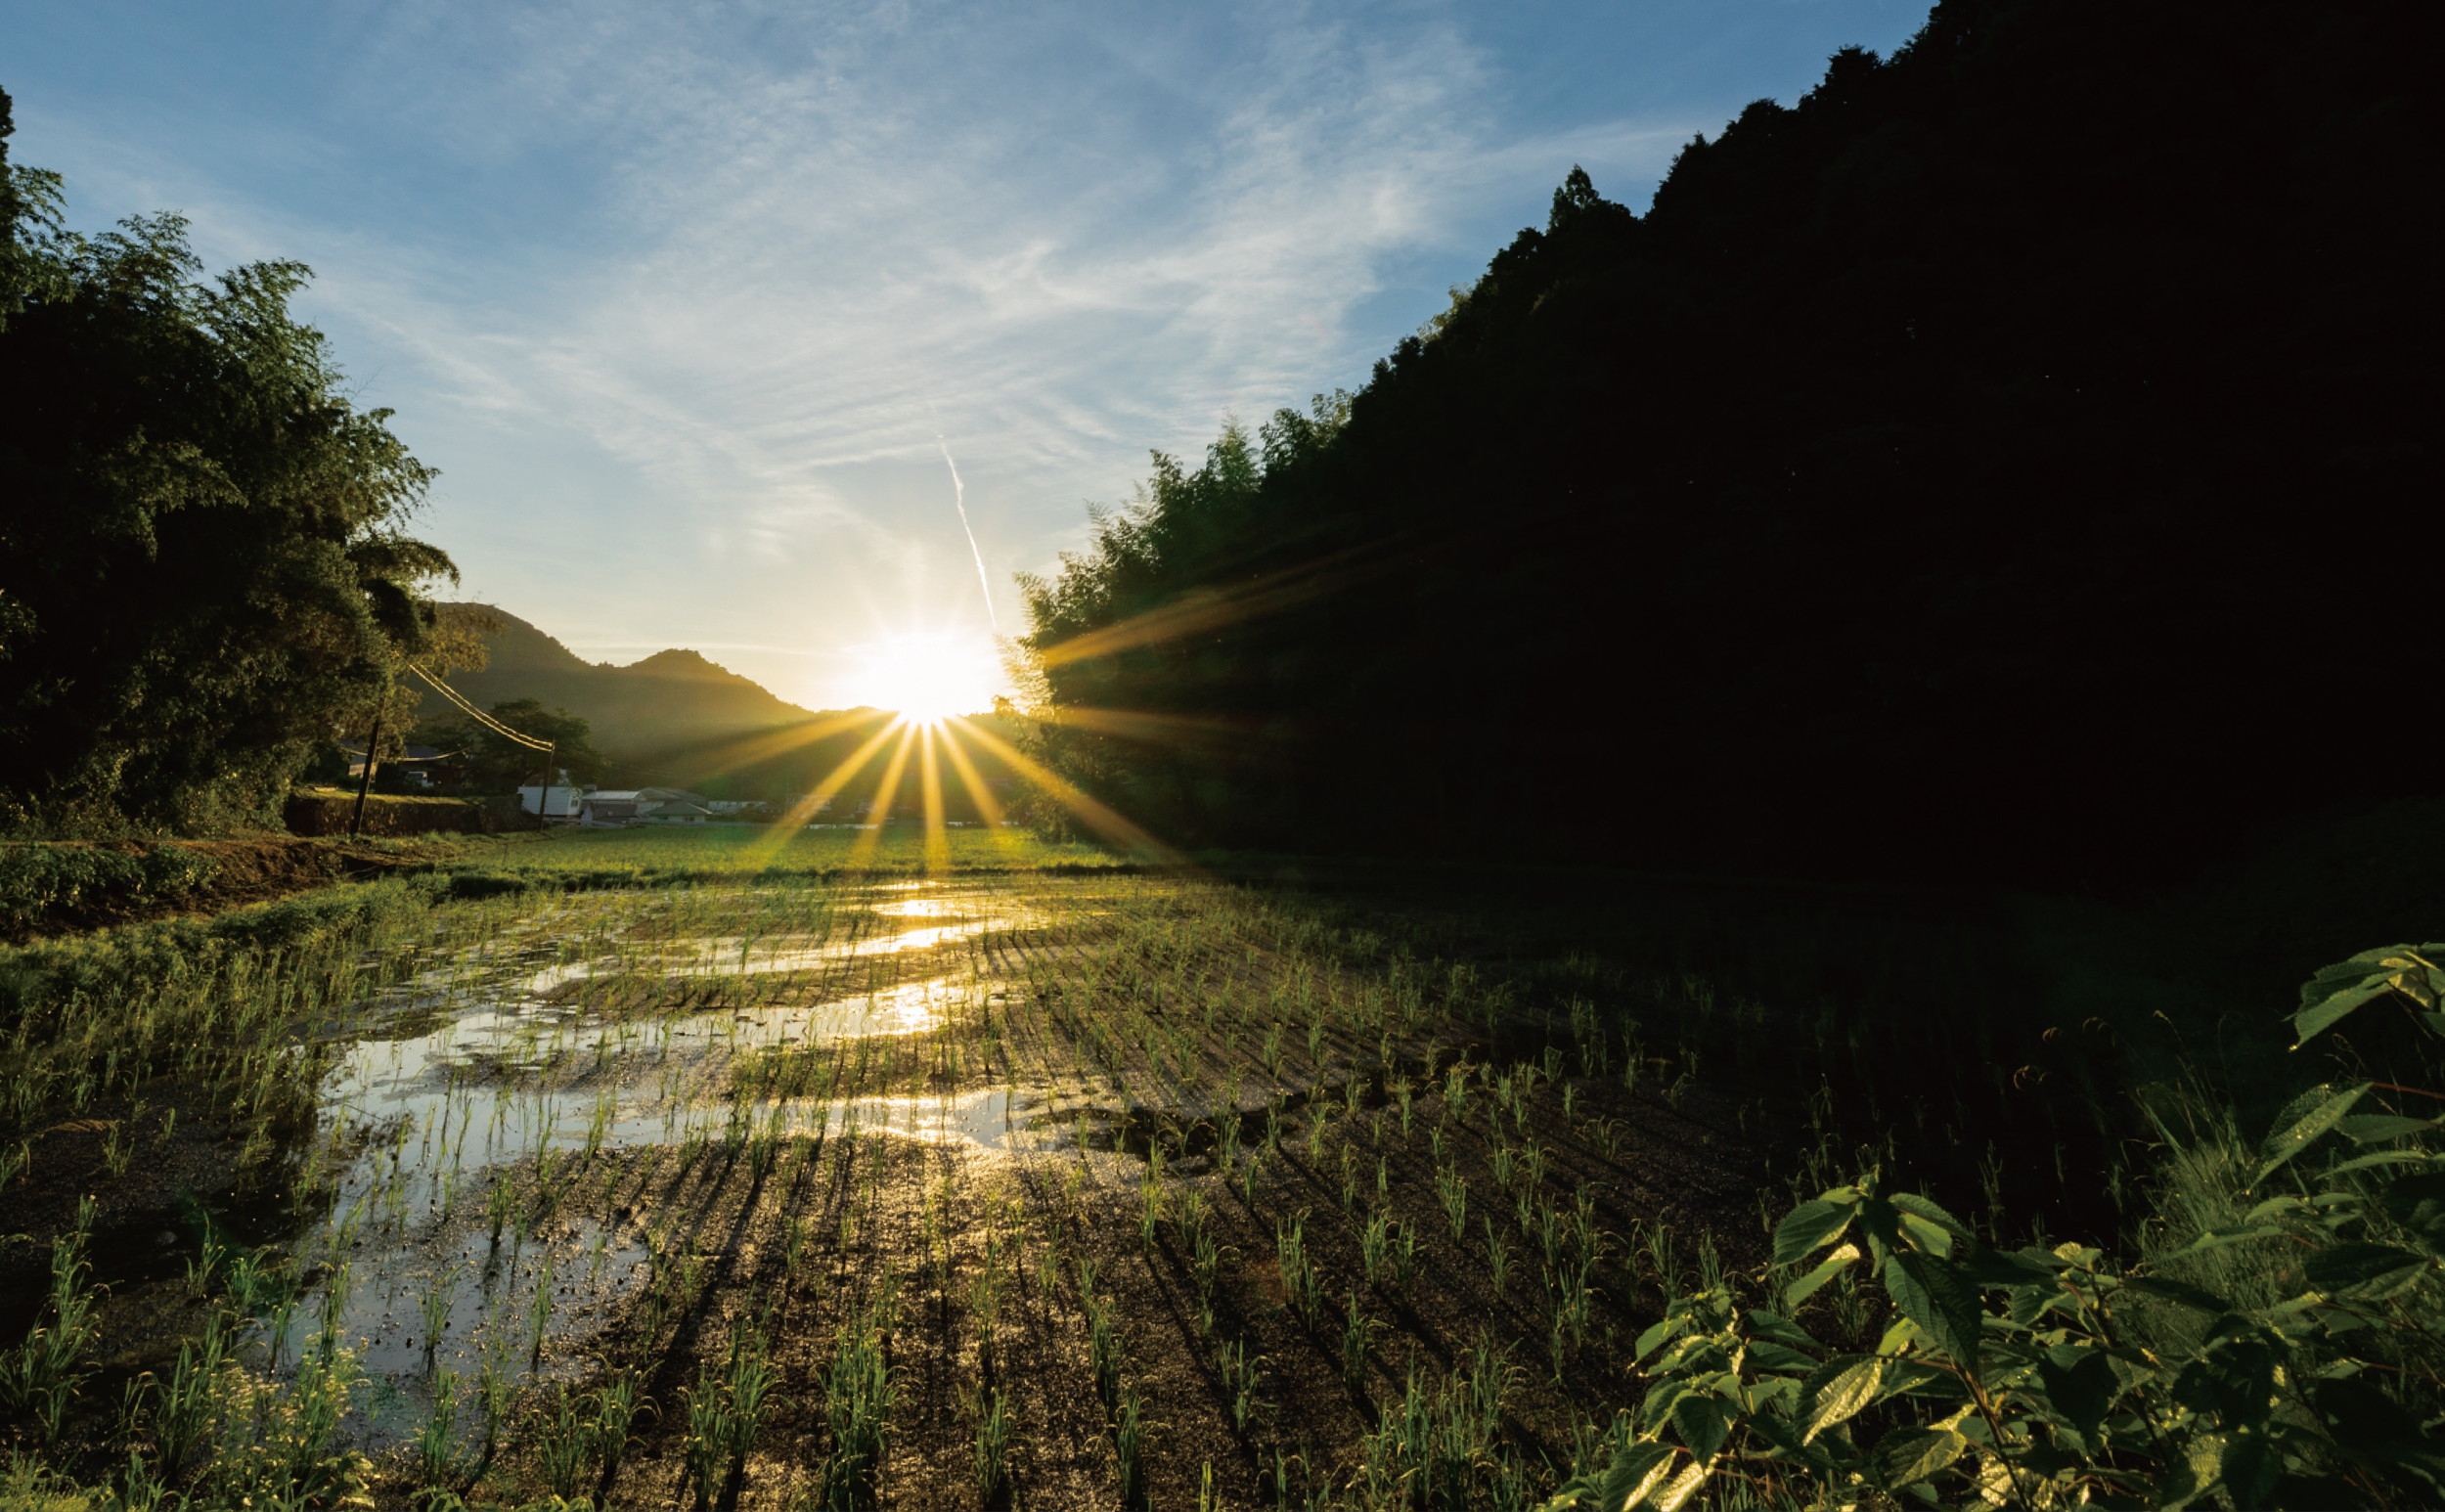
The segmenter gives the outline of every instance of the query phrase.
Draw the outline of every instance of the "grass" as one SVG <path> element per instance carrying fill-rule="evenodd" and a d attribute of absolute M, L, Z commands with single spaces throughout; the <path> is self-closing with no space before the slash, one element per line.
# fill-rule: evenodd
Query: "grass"
<path fill-rule="evenodd" d="M 1569 1472 L 1628 1388 L 1629 1345 L 1689 1285 L 1762 1262 L 1762 1218 L 1869 1154 L 1984 1216 L 1999 1237 L 2100 1213 L 2162 1254 L 2234 1217 L 2247 1152 L 2221 1092 L 2194 1080 L 2182 1127 L 2148 1126 L 2132 1087 L 2185 1061 L 2130 1016 L 2200 989 L 2114 987 L 2192 912 L 2156 904 L 2147 932 L 2065 906 L 1961 907 L 1824 890 L 1626 884 L 1504 898 L 1347 876 L 1329 890 L 1134 871 L 1082 848 L 960 830 L 928 860 L 920 831 L 815 831 L 764 856 L 752 830 L 564 832 L 408 875 L 202 920 L 138 926 L 0 954 L 0 1145 L 26 1243 L 0 1254 L 24 1307 L 1 1321 L 7 1432 L 53 1476 L 132 1490 L 145 1475 L 208 1507 L 242 1494 L 334 1499 L 361 1484 L 384 1507 L 426 1486 L 472 1502 L 584 1494 L 622 1505 L 887 1506 L 968 1496 L 976 1505 L 1526 1505 Z M 1865 1291 L 1832 1286 L 1811 1325 L 1838 1340 L 1872 1339 L 1888 1320 Z M 2056 975 L 2017 980 L 1992 965 L 2035 937 L 2054 941 Z M 187 1265 L 133 1264 L 122 1240 L 169 1225 Z M 2066 1045 L 2047 1004 L 2101 1008 Z M 84 1338 L 91 1326 L 131 1342 L 108 1364 Z"/>

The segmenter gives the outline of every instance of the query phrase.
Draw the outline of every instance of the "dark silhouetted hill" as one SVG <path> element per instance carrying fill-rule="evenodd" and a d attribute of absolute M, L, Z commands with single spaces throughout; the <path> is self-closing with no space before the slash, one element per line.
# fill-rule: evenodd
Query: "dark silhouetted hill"
<path fill-rule="evenodd" d="M 1225 438 L 1199 468 L 1160 467 L 1148 511 L 1107 518 L 1096 546 L 1033 595 L 1055 699 L 1080 711 L 1046 744 L 1088 785 L 1171 839 L 1316 848 L 1605 852 L 1816 870 L 2116 878 L 2186 868 L 2253 821 L 2338 801 L 2435 792 L 2433 690 L 2445 666 L 2428 579 L 2445 542 L 2438 466 L 2438 111 L 2428 5 L 2103 0 L 1947 0 L 1892 58 L 1846 49 L 1794 105 L 1760 101 L 1682 151 L 1644 216 L 1605 200 L 1576 172 L 1543 229 L 1524 231 L 1445 315 L 1389 356 L 1348 405 Z"/>

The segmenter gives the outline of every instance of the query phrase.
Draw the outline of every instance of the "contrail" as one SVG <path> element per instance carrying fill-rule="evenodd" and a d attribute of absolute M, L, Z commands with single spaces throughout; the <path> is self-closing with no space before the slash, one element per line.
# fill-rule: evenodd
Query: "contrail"
<path fill-rule="evenodd" d="M 947 443 L 938 433 L 938 443 L 955 483 L 955 502 L 975 561 L 989 616 L 995 635 L 999 638 L 999 623 L 992 597 L 989 577 L 964 509 L 964 487 L 955 462 L 948 450 Z"/>

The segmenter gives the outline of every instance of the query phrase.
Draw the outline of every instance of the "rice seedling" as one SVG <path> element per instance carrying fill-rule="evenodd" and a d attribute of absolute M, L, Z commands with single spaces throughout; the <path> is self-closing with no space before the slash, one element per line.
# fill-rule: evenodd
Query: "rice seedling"
<path fill-rule="evenodd" d="M 163 1474 L 175 1480 L 207 1438 L 220 1394 L 222 1373 L 229 1363 L 230 1338 L 227 1313 L 214 1310 L 200 1340 L 180 1345 L 178 1359 L 167 1381 L 154 1382 L 154 1399 L 150 1414 L 158 1461 Z"/>
<path fill-rule="evenodd" d="M 547 1256 L 540 1266 L 529 1307 L 528 1324 L 529 1344 L 529 1370 L 540 1368 L 540 1359 L 544 1345 L 548 1338 L 555 1302 L 555 1267 L 552 1258 Z"/>
<path fill-rule="evenodd" d="M 1439 1165 L 1437 1169 L 1437 1192 L 1453 1237 L 1456 1241 L 1465 1235 L 1467 1200 L 1467 1183 L 1458 1172 L 1456 1165 Z"/>
<path fill-rule="evenodd" d="M 596 1460 L 596 1419 L 565 1383 L 561 1383 L 550 1410 L 544 1415 L 537 1437 L 537 1468 L 548 1490 L 562 1499 L 574 1497 Z"/>
<path fill-rule="evenodd" d="M 490 1247 L 496 1250 L 500 1247 L 501 1237 L 516 1206 L 515 1193 L 507 1178 L 497 1175 L 493 1179 L 487 1201 L 486 1213 Z"/>
<path fill-rule="evenodd" d="M 62 1418 L 74 1386 L 89 1373 L 80 1363 L 99 1332 L 96 1300 L 83 1283 L 91 1267 L 83 1257 L 95 1208 L 90 1196 L 81 1203 L 75 1227 L 52 1242 L 49 1288 L 39 1321 L 16 1348 L 0 1353 L 0 1402 L 15 1411 L 30 1413 L 46 1441 L 58 1438 Z"/>
<path fill-rule="evenodd" d="M 1121 1348 L 1111 1302 L 1097 1294 L 1094 1285 L 1094 1268 L 1090 1262 L 1081 1260 L 1079 1275 L 1081 1297 L 1089 1327 L 1090 1371 L 1098 1394 L 1108 1408 L 1116 1401 L 1120 1387 Z"/>
<path fill-rule="evenodd" d="M 1511 1246 L 1494 1229 L 1494 1219 L 1479 1219 L 1487 1230 L 1487 1272 L 1494 1283 L 1495 1297 L 1508 1297 L 1511 1292 Z"/>
<path fill-rule="evenodd" d="M 1646 1234 L 1646 1250 L 1649 1275 L 1667 1307 L 1681 1296 L 1679 1271 L 1676 1264 L 1673 1234 L 1668 1225 L 1659 1222 L 1650 1225 Z"/>
<path fill-rule="evenodd" d="M 1134 1386 L 1123 1391 L 1114 1412 L 1112 1430 L 1120 1480 L 1120 1495 L 1124 1506 L 1135 1507 L 1144 1504 L 1144 1491 L 1142 1482 L 1143 1459 L 1150 1425 L 1144 1417 L 1142 1397 Z"/>
<path fill-rule="evenodd" d="M 895 1379 L 883 1356 L 881 1334 L 896 1306 L 897 1276 L 887 1274 L 865 1306 L 843 1325 L 822 1380 L 830 1447 L 820 1469 L 820 1504 L 828 1509 L 872 1507 L 897 1392 Z"/>
<path fill-rule="evenodd" d="M 1290 1308 L 1311 1329 L 1317 1325 L 1323 1294 L 1320 1280 L 1307 1251 L 1305 1228 L 1307 1210 L 1303 1209 L 1276 1220 L 1276 1253 L 1280 1277 Z"/>
<path fill-rule="evenodd" d="M 1248 1433 L 1255 1414 L 1260 1368 L 1260 1360 L 1249 1352 L 1243 1340 L 1224 1340 L 1217 1344 L 1216 1362 L 1229 1402 L 1233 1432 L 1244 1436 Z"/>
<path fill-rule="evenodd" d="M 1354 1291 L 1348 1295 L 1339 1346 L 1339 1357 L 1345 1382 L 1353 1392 L 1363 1392 L 1374 1335 L 1382 1326 L 1367 1314 L 1357 1292 Z"/>
<path fill-rule="evenodd" d="M 980 1388 L 975 1401 L 976 1433 L 971 1455 L 979 1499 L 990 1505 L 1004 1490 L 1009 1480 L 1009 1457 L 1014 1429 L 1005 1396 L 1000 1390 Z"/>

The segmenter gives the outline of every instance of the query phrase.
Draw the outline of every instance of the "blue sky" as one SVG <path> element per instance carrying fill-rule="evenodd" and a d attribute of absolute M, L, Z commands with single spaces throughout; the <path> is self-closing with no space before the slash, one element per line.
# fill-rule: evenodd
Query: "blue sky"
<path fill-rule="evenodd" d="M 301 311 L 331 334 L 362 405 L 395 408 L 394 427 L 441 475 L 418 525 L 461 562 L 467 596 L 500 603 L 600 660 L 687 645 L 814 708 L 881 698 L 874 679 L 919 636 L 986 666 L 992 628 L 941 447 L 956 459 L 1003 633 L 1021 627 L 1011 573 L 1045 569 L 1084 536 L 1085 503 L 1125 501 L 1154 448 L 1195 455 L 1229 414 L 1251 422 L 1318 391 L 1350 385 L 1544 206 L 1574 161 L 1608 195 L 1640 209 L 1677 146 L 1761 95 L 1792 101 L 1846 42 L 1889 50 L 1924 21 L 1926 4 L 1817 0 L 1300 6 L 593 3 L 0 4 L 0 82 L 17 100 L 16 159 L 63 171 L 80 229 L 150 209 L 184 212 L 210 262 L 297 257 L 318 273 Z"/>

